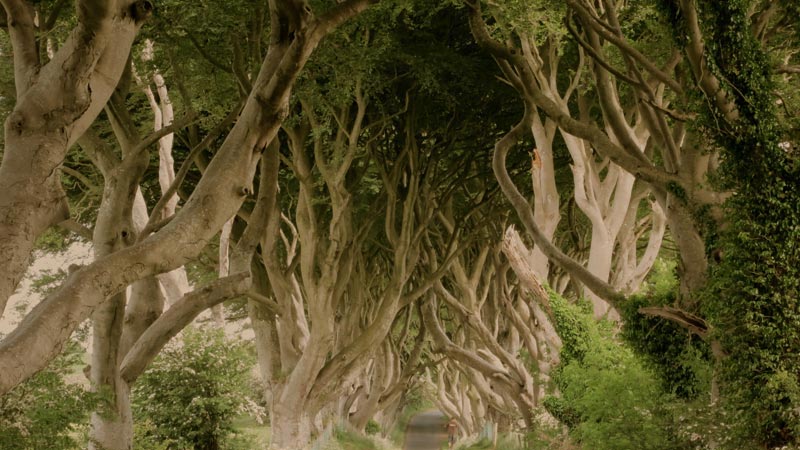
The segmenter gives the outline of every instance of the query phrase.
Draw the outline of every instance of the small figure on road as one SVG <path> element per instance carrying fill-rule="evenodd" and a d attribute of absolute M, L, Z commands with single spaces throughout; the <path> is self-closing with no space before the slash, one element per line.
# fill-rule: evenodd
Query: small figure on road
<path fill-rule="evenodd" d="M 446 425 L 447 430 L 448 434 L 448 438 L 449 448 L 453 449 L 456 439 L 458 424 L 455 418 L 451 418 L 451 419 Z"/>

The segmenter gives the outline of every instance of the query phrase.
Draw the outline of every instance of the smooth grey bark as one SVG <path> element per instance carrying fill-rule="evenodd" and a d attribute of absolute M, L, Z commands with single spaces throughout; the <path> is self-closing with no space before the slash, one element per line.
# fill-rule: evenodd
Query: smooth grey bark
<path fill-rule="evenodd" d="M 289 35 L 275 36 L 238 121 L 207 168 L 203 177 L 182 209 L 160 230 L 129 247 L 99 260 L 70 275 L 60 288 L 45 299 L 28 314 L 19 326 L 0 343 L 0 365 L 6 369 L 0 374 L 0 393 L 4 393 L 43 367 L 58 354 L 74 329 L 110 296 L 122 291 L 129 284 L 145 277 L 169 271 L 184 264 L 200 252 L 228 219 L 236 212 L 251 189 L 248 185 L 263 150 L 274 138 L 286 111 L 289 94 L 297 76 L 321 39 L 335 27 L 366 8 L 369 0 L 349 0 L 337 5 L 319 17 L 306 17 L 299 28 Z M 276 34 L 282 29 L 280 25 L 285 16 L 278 17 L 277 6 L 274 17 Z M 0 186 L 4 177 L 0 173 Z M 124 33 L 117 38 L 124 40 Z"/>
<path fill-rule="evenodd" d="M 667 74 L 681 62 L 679 48 L 663 70 L 626 42 L 619 25 L 616 11 L 611 7 L 600 20 L 591 16 L 591 5 L 581 0 L 569 0 L 567 5 L 577 13 L 583 27 L 583 35 L 570 28 L 574 38 L 592 58 L 591 72 L 603 115 L 603 128 L 587 120 L 575 120 L 544 85 L 522 49 L 509 47 L 491 37 L 483 20 L 479 2 L 471 4 L 470 25 L 476 41 L 496 58 L 503 72 L 522 97 L 528 110 L 539 109 L 556 122 L 562 131 L 591 143 L 593 149 L 649 186 L 667 216 L 667 223 L 680 249 L 683 300 L 691 303 L 691 293 L 703 285 L 707 264 L 703 250 L 702 237 L 691 213 L 692 209 L 708 205 L 715 208 L 721 197 L 708 191 L 703 178 L 714 169 L 708 162 L 715 159 L 702 157 L 698 149 L 681 141 L 685 132 L 680 112 L 670 111 L 668 91 L 683 92 L 684 87 Z M 651 158 L 643 153 L 637 136 L 628 124 L 619 100 L 617 82 L 612 76 L 629 83 L 644 101 L 637 102 L 637 112 L 663 159 L 663 164 L 656 165 Z M 622 53 L 624 62 L 634 79 L 615 69 L 603 56 L 609 46 Z M 669 186 L 680 186 L 688 195 L 679 200 L 669 193 Z M 567 263 L 565 267 L 573 275 L 578 267 Z M 532 232 L 531 236 L 538 246 L 542 237 Z M 691 8 L 690 2 L 683 2 L 681 8 Z M 605 297 L 599 291 L 589 286 L 598 296 Z M 703 83 L 714 93 L 706 79 Z M 688 14 L 690 29 L 693 22 Z"/>
<path fill-rule="evenodd" d="M 3 0 L 8 15 L 15 58 L 16 106 L 5 122 L 5 142 L 3 160 L 0 169 L 0 252 L 2 263 L 0 282 L 0 315 L 28 266 L 34 241 L 48 228 L 70 217 L 58 169 L 68 150 L 95 119 L 113 92 L 124 69 L 132 43 L 142 23 L 153 7 L 147 0 L 118 0 L 106 2 L 83 0 L 77 3 L 78 23 L 67 40 L 46 64 L 41 65 L 35 47 L 32 10 L 24 0 Z M 140 16 L 133 16 L 133 10 L 142 12 Z"/>
<path fill-rule="evenodd" d="M 287 130 L 292 157 L 290 165 L 300 183 L 293 221 L 284 220 L 296 230 L 297 248 L 293 239 L 283 241 L 289 255 L 285 261 L 275 253 L 275 242 L 280 234 L 278 214 L 273 214 L 270 242 L 262 242 L 265 257 L 264 264 L 281 313 L 276 321 L 280 331 L 280 350 L 297 353 L 297 358 L 281 358 L 284 377 L 279 383 L 274 383 L 272 423 L 273 446 L 279 448 L 296 448 L 306 444 L 311 422 L 343 396 L 353 380 L 358 378 L 365 362 L 389 333 L 397 313 L 431 287 L 431 280 L 442 275 L 437 271 L 421 278 L 412 290 L 408 282 L 420 262 L 422 236 L 434 213 L 424 200 L 430 180 L 422 179 L 413 165 L 418 157 L 414 142 L 407 142 L 402 156 L 387 167 L 379 167 L 387 200 L 384 231 L 388 244 L 387 283 L 371 292 L 355 278 L 365 274 L 366 266 L 360 263 L 365 246 L 365 231 L 355 229 L 352 194 L 349 190 L 347 176 L 359 151 L 368 105 L 359 80 L 354 80 L 354 96 L 352 108 L 342 108 L 337 117 L 338 128 L 329 141 L 324 141 L 322 133 L 312 133 L 317 120 L 313 107 L 302 102 L 305 120 Z M 330 200 L 327 211 L 322 212 L 314 200 L 315 180 L 320 180 Z M 404 199 L 398 194 L 404 173 L 407 194 Z M 314 173 L 307 154 L 309 149 L 314 152 Z M 339 313 L 344 318 L 336 323 L 329 319 Z M 295 343 L 293 337 L 304 337 Z"/>
<path fill-rule="evenodd" d="M 158 315 L 163 307 L 163 299 L 159 297 L 141 297 L 149 293 L 144 284 L 148 281 L 155 282 L 153 276 L 136 282 L 136 296 L 130 303 L 130 311 L 141 315 L 126 317 L 127 291 L 119 292 L 97 309 L 92 316 L 93 334 L 90 378 L 93 391 L 108 393 L 107 403 L 92 414 L 89 441 L 89 450 L 127 450 L 131 448 L 133 433 L 129 386 L 119 378 L 119 364 L 127 349 L 147 325 L 147 312 L 151 310 Z M 139 192 L 139 182 L 147 166 L 149 154 L 142 146 L 138 134 L 133 132 L 132 121 L 119 94 L 115 93 L 108 108 L 107 113 L 121 148 L 121 160 L 105 146 L 91 149 L 87 152 L 102 172 L 104 179 L 103 195 L 94 230 L 93 241 L 96 259 L 110 255 L 133 243 L 138 230 L 134 222 L 134 209 Z M 123 333 L 127 335 L 123 343 Z"/>
<path fill-rule="evenodd" d="M 488 351 L 477 351 L 455 343 L 448 337 L 441 326 L 433 302 L 428 300 L 423 307 L 423 316 L 426 327 L 430 332 L 434 343 L 434 350 L 445 355 L 464 366 L 475 370 L 487 379 L 492 380 L 492 384 L 501 396 L 508 396 L 507 404 L 516 405 L 527 427 L 533 426 L 533 418 L 532 411 L 536 406 L 530 384 L 516 369 L 517 364 L 513 364 L 510 369 L 503 365 L 509 360 L 502 361 Z M 491 341 L 484 336 L 481 341 L 485 344 Z M 499 351 L 496 345 L 491 351 Z M 450 307 L 454 304 L 449 302 Z M 502 355 L 503 351 L 497 352 Z"/>
<path fill-rule="evenodd" d="M 408 337 L 412 316 L 409 308 L 403 329 L 395 342 L 392 338 L 385 340 L 382 350 L 383 362 L 376 360 L 368 393 L 363 403 L 359 402 L 357 411 L 350 419 L 351 424 L 357 429 L 363 431 L 368 421 L 379 413 L 387 412 L 389 416 L 397 412 L 395 409 L 402 394 L 419 368 L 418 364 L 424 347 L 426 335 L 424 324 L 420 324 L 420 329 L 414 341 L 414 346 L 406 359 L 402 360 L 400 353 L 401 346 Z M 391 416 L 386 420 L 391 421 Z M 349 407 L 345 412 L 349 411 Z"/>
<path fill-rule="evenodd" d="M 531 133 L 536 143 L 531 164 L 531 176 L 534 195 L 534 219 L 542 231 L 545 238 L 552 241 L 561 218 L 560 198 L 556 182 L 553 147 L 553 143 L 557 130 L 555 122 L 547 118 L 543 118 L 537 113 L 533 114 L 531 128 Z M 548 279 L 549 273 L 549 260 L 543 252 L 537 246 L 532 249 L 530 261 L 537 276 L 543 279 Z"/>

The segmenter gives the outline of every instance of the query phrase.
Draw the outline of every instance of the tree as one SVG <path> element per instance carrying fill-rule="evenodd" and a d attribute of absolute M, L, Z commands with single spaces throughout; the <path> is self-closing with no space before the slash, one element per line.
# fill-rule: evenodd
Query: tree
<path fill-rule="evenodd" d="M 336 26 L 366 8 L 368 1 L 349 1 L 331 8 L 319 16 L 297 4 L 279 5 L 271 3 L 271 43 L 237 123 L 228 135 L 191 197 L 169 223 L 151 235 L 139 237 L 134 245 L 106 257 L 72 274 L 62 286 L 34 309 L 17 329 L 0 343 L 0 354 L 5 370 L 0 381 L 0 391 L 6 391 L 41 368 L 56 355 L 75 327 L 111 296 L 138 279 L 174 269 L 199 252 L 228 218 L 232 216 L 251 191 L 249 184 L 262 151 L 277 133 L 295 79 L 319 41 Z M 28 88 L 30 74 L 36 63 L 29 53 L 34 44 L 31 31 L 32 17 L 26 2 L 3 2 L 7 12 L 20 27 L 10 27 L 15 49 L 18 104 L 7 122 L 6 143 L 0 183 L 17 183 L 21 176 L 37 195 L 21 203 L 11 197 L 25 189 L 9 189 L 4 209 L 8 249 L 6 291 L 12 291 L 25 265 L 34 238 L 50 225 L 65 217 L 52 215 L 51 204 L 61 198 L 57 181 L 51 174 L 71 145 L 92 121 L 115 87 L 124 67 L 132 38 L 152 5 L 148 2 L 100 7 L 90 2 L 78 3 L 78 24 L 72 37 L 38 73 L 32 87 Z M 87 110 L 64 112 L 59 120 L 45 123 L 42 118 L 68 101 Z M 237 293 L 246 290 L 248 277 L 235 273 L 217 284 L 232 286 Z M 35 148 L 45 142 L 46 153 L 36 152 L 43 158 L 32 165 L 30 148 Z M 60 131 L 48 128 L 59 123 L 68 131 L 67 138 L 52 138 Z M 91 86 L 93 74 L 98 72 L 112 75 Z M 21 236 L 9 228 L 13 222 L 27 231 Z M 20 214 L 29 210 L 31 219 L 20 222 Z M 112 33 L 115 37 L 110 45 L 106 42 Z M 44 203 L 30 199 L 52 199 Z"/>
<path fill-rule="evenodd" d="M 641 311 L 668 318 L 707 339 L 722 368 L 735 366 L 730 399 L 737 399 L 744 389 L 732 388 L 760 373 L 766 374 L 758 386 L 771 386 L 755 395 L 767 404 L 780 397 L 781 401 L 754 414 L 739 428 L 762 445 L 773 446 L 794 442 L 793 419 L 785 408 L 796 403 L 794 382 L 785 376 L 785 367 L 767 363 L 775 357 L 751 352 L 765 347 L 739 341 L 740 336 L 765 336 L 789 326 L 795 307 L 780 300 L 788 292 L 794 292 L 792 271 L 797 259 L 792 250 L 755 251 L 753 235 L 740 231 L 765 228 L 758 236 L 775 235 L 782 243 L 791 242 L 788 222 L 754 206 L 770 204 L 770 212 L 781 211 L 782 217 L 796 217 L 796 210 L 776 199 L 788 198 L 779 186 L 796 181 L 796 165 L 791 125 L 774 112 L 773 72 L 786 73 L 767 62 L 768 53 L 786 62 L 785 44 L 796 39 L 795 25 L 773 15 L 787 7 L 784 3 L 759 4 L 750 9 L 738 1 L 717 12 L 704 2 L 681 1 L 676 5 L 649 4 L 619 5 L 611 1 L 567 1 L 565 25 L 574 42 L 591 57 L 591 85 L 601 114 L 574 119 L 538 81 L 536 68 L 541 66 L 525 43 L 528 27 L 546 20 L 546 13 L 514 1 L 504 6 L 489 6 L 489 10 L 503 31 L 519 37 L 523 49 L 496 39 L 487 28 L 479 2 L 468 2 L 475 39 L 493 55 L 526 104 L 526 116 L 496 146 L 495 171 L 503 188 L 532 238 L 547 256 L 614 305 L 625 300 L 617 291 L 552 245 L 536 224 L 529 206 L 505 173 L 505 157 L 526 130 L 537 111 L 543 111 L 567 133 L 590 142 L 597 152 L 648 185 L 666 215 L 668 228 L 679 249 L 681 290 L 673 308 L 646 308 Z M 629 124 L 626 103 L 643 120 L 652 142 L 643 150 Z M 753 313 L 753 304 L 768 305 L 773 314 Z M 739 354 L 759 362 L 742 369 Z M 525 11 L 526 21 L 515 21 L 512 11 Z M 740 309 L 718 308 L 722 303 L 730 305 L 733 297 Z M 756 333 L 739 332 L 746 322 Z M 735 285 L 731 273 L 740 284 L 735 293 L 728 288 Z M 675 36 L 666 46 L 662 34 Z M 635 26 L 642 16 L 648 27 Z M 721 327 L 709 333 L 715 319 Z M 750 267 L 748 274 L 732 268 Z M 700 90 L 701 100 L 689 93 Z M 724 255 L 731 252 L 739 256 L 729 259 Z M 777 191 L 762 188 L 767 185 L 776 186 Z"/>

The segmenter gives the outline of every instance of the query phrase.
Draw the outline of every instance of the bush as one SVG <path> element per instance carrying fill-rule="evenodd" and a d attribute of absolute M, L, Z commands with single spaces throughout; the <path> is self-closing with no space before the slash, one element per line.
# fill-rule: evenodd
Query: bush
<path fill-rule="evenodd" d="M 656 378 L 639 363 L 630 352 L 623 348 L 619 348 L 614 351 L 602 351 L 587 353 L 583 361 L 574 361 L 563 368 L 559 376 L 564 401 L 580 416 L 580 422 L 573 427 L 573 434 L 586 448 L 615 450 L 672 449 L 677 448 L 669 434 L 669 413 L 663 407 L 666 399 Z"/>
<path fill-rule="evenodd" d="M 362 436 L 355 432 L 339 428 L 335 429 L 335 439 L 343 450 L 377 450 L 377 447 L 373 441 L 366 437 Z"/>
<path fill-rule="evenodd" d="M 621 336 L 631 347 L 658 376 L 662 380 L 664 390 L 684 399 L 692 400 L 707 392 L 710 388 L 711 368 L 711 356 L 709 346 L 700 338 L 672 321 L 639 313 L 639 308 L 653 306 L 673 306 L 678 292 L 678 281 L 674 273 L 674 264 L 669 264 L 659 259 L 649 278 L 648 286 L 644 289 L 642 294 L 631 297 L 622 307 L 623 326 Z"/>
<path fill-rule="evenodd" d="M 367 423 L 365 427 L 365 432 L 369 435 L 373 435 L 378 434 L 381 430 L 381 428 L 379 424 L 375 421 L 371 419 L 367 422 Z"/>
<path fill-rule="evenodd" d="M 685 447 L 674 431 L 672 406 L 674 398 L 663 390 L 659 380 L 630 349 L 614 338 L 610 324 L 592 320 L 590 314 L 576 305 L 570 304 L 556 294 L 551 294 L 551 303 L 556 320 L 556 328 L 563 341 L 562 362 L 553 375 L 553 380 L 561 396 L 545 398 L 544 407 L 555 417 L 570 428 L 570 435 L 585 448 L 597 450 L 635 450 L 656 449 L 673 450 Z"/>
<path fill-rule="evenodd" d="M 237 440 L 232 424 L 235 417 L 244 413 L 256 415 L 259 419 L 263 417 L 263 409 L 259 408 L 251 398 L 249 374 L 254 361 L 243 343 L 226 340 L 221 330 L 186 330 L 182 342 L 174 342 L 167 346 L 138 381 L 133 390 L 133 405 L 134 415 L 136 422 L 148 425 L 136 427 L 136 444 L 150 442 L 171 442 L 170 449 L 214 450 L 232 448 Z"/>
<path fill-rule="evenodd" d="M 82 357 L 83 352 L 78 342 L 70 341 L 65 352 L 54 360 L 48 367 L 6 394 L 0 397 L 0 448 L 7 450 L 18 450 L 51 449 L 56 450 L 81 448 L 76 438 L 81 435 L 81 427 L 87 424 L 90 411 L 98 404 L 97 396 L 88 392 L 80 385 L 65 382 L 65 377 L 71 374 L 75 368 L 83 365 Z"/>

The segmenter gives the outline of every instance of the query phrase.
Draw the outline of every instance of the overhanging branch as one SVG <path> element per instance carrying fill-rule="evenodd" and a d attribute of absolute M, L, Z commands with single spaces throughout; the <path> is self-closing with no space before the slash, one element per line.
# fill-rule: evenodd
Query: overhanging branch
<path fill-rule="evenodd" d="M 121 376 L 126 382 L 130 383 L 136 380 L 169 340 L 180 332 L 184 327 L 190 323 L 203 311 L 226 300 L 246 293 L 250 289 L 251 279 L 248 273 L 238 273 L 212 282 L 206 286 L 188 293 L 175 303 L 150 326 L 135 343 L 125 357 L 121 365 L 120 372 Z"/>
<path fill-rule="evenodd" d="M 625 297 L 606 282 L 593 275 L 581 264 L 565 254 L 548 239 L 537 226 L 532 209 L 526 198 L 519 191 L 511 179 L 506 168 L 506 157 L 510 149 L 529 127 L 530 115 L 527 111 L 525 117 L 495 145 L 493 161 L 493 170 L 504 193 L 516 211 L 527 231 L 536 244 L 549 259 L 559 265 L 597 295 L 616 307 Z"/>
<path fill-rule="evenodd" d="M 693 314 L 680 309 L 668 306 L 656 306 L 652 307 L 643 307 L 638 309 L 639 313 L 662 318 L 669 320 L 675 323 L 697 335 L 704 340 L 706 339 L 710 330 L 710 325 L 702 318 Z"/>

